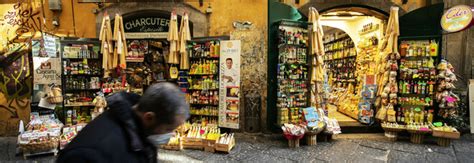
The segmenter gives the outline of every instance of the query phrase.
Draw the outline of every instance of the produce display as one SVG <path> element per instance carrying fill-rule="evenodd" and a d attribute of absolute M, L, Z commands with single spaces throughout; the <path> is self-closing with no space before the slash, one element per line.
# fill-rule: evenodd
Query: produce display
<path fill-rule="evenodd" d="M 302 122 L 301 109 L 309 106 L 309 80 L 310 80 L 308 75 L 310 70 L 308 49 L 307 45 L 308 33 L 307 29 L 297 27 L 281 25 L 279 28 L 279 49 L 277 73 L 277 83 L 278 87 L 277 92 L 278 124 L 281 125 L 288 123 L 298 124 Z"/>
<path fill-rule="evenodd" d="M 80 124 L 82 125 L 76 125 L 68 127 L 64 127 L 62 130 L 62 134 L 61 134 L 59 142 L 60 144 L 60 149 L 63 149 L 66 145 L 72 141 L 72 140 L 77 134 L 79 132 L 85 127 L 85 124 Z"/>
<path fill-rule="evenodd" d="M 56 151 L 59 143 L 59 138 L 61 134 L 61 129 L 63 125 L 58 119 L 51 115 L 46 115 L 40 116 L 36 113 L 32 113 L 30 117 L 31 121 L 27 124 L 26 131 L 22 132 L 18 137 L 18 144 L 20 148 L 24 154 L 30 154 L 39 153 L 43 152 Z"/>
<path fill-rule="evenodd" d="M 189 41 L 187 45 L 190 55 L 189 59 L 191 64 L 189 72 L 182 70 L 183 71 L 180 75 L 180 80 L 178 83 L 181 89 L 186 93 L 186 97 L 191 106 L 191 114 L 190 123 L 201 123 L 204 127 L 208 124 L 213 124 L 217 125 L 218 118 L 219 96 L 219 72 L 220 42 L 217 40 L 207 40 L 205 41 Z"/>

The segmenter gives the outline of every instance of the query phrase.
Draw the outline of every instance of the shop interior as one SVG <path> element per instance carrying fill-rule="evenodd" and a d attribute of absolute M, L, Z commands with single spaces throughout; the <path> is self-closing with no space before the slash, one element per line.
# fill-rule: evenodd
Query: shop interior
<path fill-rule="evenodd" d="M 375 62 L 362 61 L 369 55 L 376 55 L 379 50 L 378 44 L 384 31 L 384 26 L 388 17 L 382 13 L 367 8 L 357 7 L 349 7 L 347 8 L 338 8 L 329 10 L 321 13 L 321 24 L 323 25 L 324 35 L 323 39 L 325 54 L 324 60 L 326 67 L 328 78 L 327 82 L 330 87 L 331 94 L 328 107 L 329 117 L 337 119 L 342 127 L 349 126 L 365 126 L 358 121 L 357 106 L 349 106 L 347 102 L 359 97 L 364 83 L 364 74 L 374 67 Z"/>

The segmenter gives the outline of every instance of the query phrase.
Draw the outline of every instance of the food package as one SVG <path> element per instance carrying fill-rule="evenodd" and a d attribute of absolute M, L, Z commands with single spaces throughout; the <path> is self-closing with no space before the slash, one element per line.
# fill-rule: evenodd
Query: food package
<path fill-rule="evenodd" d="M 31 121 L 27 124 L 26 131 L 22 133 L 18 136 L 18 144 L 21 150 L 25 153 L 35 153 L 47 151 L 52 150 L 57 148 L 59 141 L 59 137 L 61 133 L 61 129 L 63 125 L 61 122 L 52 115 L 46 115 L 40 116 L 36 113 L 31 113 Z"/>

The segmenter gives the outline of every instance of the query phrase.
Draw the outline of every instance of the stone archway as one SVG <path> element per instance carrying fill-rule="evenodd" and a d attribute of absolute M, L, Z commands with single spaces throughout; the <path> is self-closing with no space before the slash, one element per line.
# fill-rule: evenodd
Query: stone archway
<path fill-rule="evenodd" d="M 124 3 L 116 3 L 106 7 L 100 12 L 96 15 L 96 36 L 99 37 L 100 28 L 103 17 L 105 11 L 110 15 L 120 14 L 121 15 L 142 10 L 159 10 L 167 12 L 172 12 L 174 9 L 178 15 L 182 15 L 184 12 L 188 12 L 190 21 L 193 23 L 193 37 L 203 37 L 208 36 L 209 30 L 209 24 L 208 17 L 203 13 L 191 6 L 187 4 L 183 3 L 161 2 L 128 2 Z"/>
<path fill-rule="evenodd" d="M 320 12 L 341 7 L 348 7 L 353 6 L 364 7 L 383 13 L 390 13 L 390 7 L 393 6 L 399 6 L 391 1 L 393 0 L 352 0 L 348 3 L 347 1 L 335 0 L 309 0 L 311 1 L 307 3 L 299 8 L 298 9 L 301 13 L 307 16 L 309 8 L 312 7 L 316 8 Z M 399 14 L 400 16 L 405 14 L 406 12 L 400 6 Z"/>

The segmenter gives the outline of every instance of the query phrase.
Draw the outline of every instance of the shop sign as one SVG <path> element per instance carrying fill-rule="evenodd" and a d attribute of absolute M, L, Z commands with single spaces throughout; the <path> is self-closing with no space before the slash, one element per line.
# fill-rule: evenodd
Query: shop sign
<path fill-rule="evenodd" d="M 54 83 L 57 84 L 61 84 L 61 59 L 59 58 L 39 57 L 33 57 L 34 74 L 34 82 L 33 82 L 35 85 L 40 84 L 50 84 Z"/>
<path fill-rule="evenodd" d="M 465 5 L 459 5 L 451 8 L 446 11 L 443 15 L 441 19 L 441 25 L 444 30 L 448 32 L 456 32 L 461 31 L 468 28 L 474 23 L 473 18 L 473 14 L 474 10 L 472 7 Z"/>
<path fill-rule="evenodd" d="M 240 96 L 240 80 L 241 50 L 241 44 L 240 40 L 230 40 L 228 41 L 221 41 L 220 43 L 221 47 L 220 52 L 220 63 L 219 67 L 220 71 L 219 96 L 219 127 L 223 127 L 237 129 L 239 128 L 239 124 Z"/>
<path fill-rule="evenodd" d="M 171 13 L 165 11 L 153 10 L 141 10 L 143 11 L 138 11 L 126 14 L 123 15 L 123 23 L 124 27 L 125 35 L 127 39 L 148 38 L 166 38 L 168 34 L 170 21 Z M 178 24 L 180 21 L 181 16 L 178 16 Z"/>

